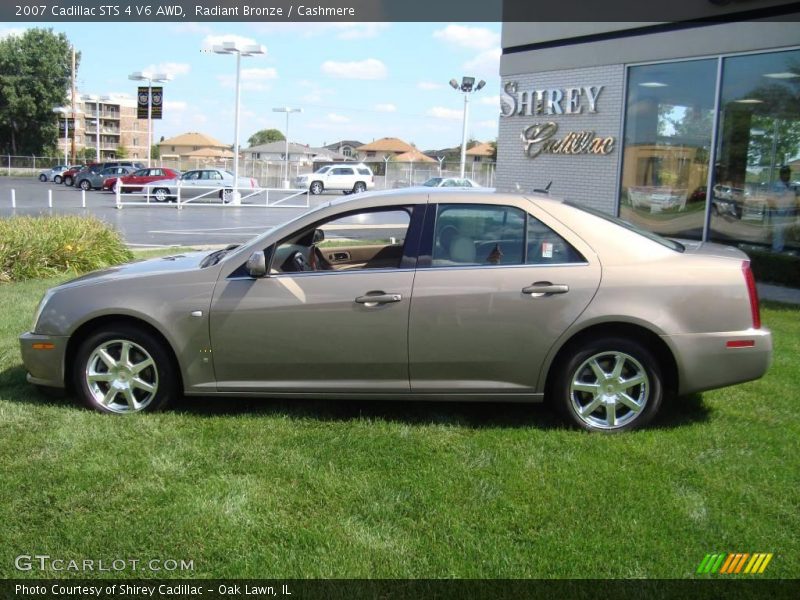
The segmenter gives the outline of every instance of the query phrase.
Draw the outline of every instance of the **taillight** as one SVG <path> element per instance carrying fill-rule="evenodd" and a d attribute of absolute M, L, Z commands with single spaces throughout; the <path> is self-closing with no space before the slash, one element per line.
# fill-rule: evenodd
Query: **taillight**
<path fill-rule="evenodd" d="M 749 261 L 744 261 L 742 264 L 742 269 L 745 279 L 749 297 L 751 311 L 752 323 L 753 328 L 758 329 L 761 327 L 760 310 L 757 290 L 756 285 Z"/>

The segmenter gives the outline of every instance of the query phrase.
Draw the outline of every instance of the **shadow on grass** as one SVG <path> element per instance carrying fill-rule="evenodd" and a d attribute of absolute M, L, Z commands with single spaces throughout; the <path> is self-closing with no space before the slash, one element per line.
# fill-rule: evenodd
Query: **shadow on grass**
<path fill-rule="evenodd" d="M 561 429 L 566 427 L 564 421 L 543 403 L 533 404 L 504 402 L 426 401 L 405 401 L 274 399 L 230 397 L 181 397 L 173 403 L 168 412 L 201 417 L 250 416 L 282 416 L 295 419 L 311 419 L 321 421 L 379 420 L 414 425 L 438 424 L 476 428 L 514 428 Z M 41 391 L 26 382 L 23 366 L 14 366 L 0 373 L 0 401 L 86 410 L 73 395 L 52 395 Z M 662 428 L 674 428 L 693 425 L 708 420 L 710 410 L 703 402 L 700 393 L 664 403 L 658 416 L 651 427 Z"/>

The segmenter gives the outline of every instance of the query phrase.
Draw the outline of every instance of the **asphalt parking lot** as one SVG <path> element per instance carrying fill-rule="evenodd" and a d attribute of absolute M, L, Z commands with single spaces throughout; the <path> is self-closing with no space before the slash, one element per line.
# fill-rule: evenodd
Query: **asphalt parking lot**
<path fill-rule="evenodd" d="M 116 209 L 114 193 L 98 191 L 86 192 L 86 208 L 82 208 L 82 194 L 80 190 L 52 183 L 43 183 L 33 178 L 0 177 L 0 216 L 52 214 L 91 214 L 108 222 L 121 231 L 128 244 L 133 247 L 155 247 L 175 245 L 209 246 L 243 242 L 260 233 L 306 212 L 309 208 L 297 206 L 306 202 L 305 195 L 290 199 L 285 203 L 293 206 L 274 207 L 256 206 L 208 206 L 188 204 L 180 211 L 171 203 L 147 206 L 127 206 L 122 209 Z M 319 196 L 309 196 L 311 208 L 338 198 L 340 194 L 326 194 Z M 279 193 L 271 192 L 270 204 L 281 198 Z M 15 190 L 16 208 L 12 208 L 11 189 Z M 48 205 L 48 190 L 52 190 L 52 209 Z"/>

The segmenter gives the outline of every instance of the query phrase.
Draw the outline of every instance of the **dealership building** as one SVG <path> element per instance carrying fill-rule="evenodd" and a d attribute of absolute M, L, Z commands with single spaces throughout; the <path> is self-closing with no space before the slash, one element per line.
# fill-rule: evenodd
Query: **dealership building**
<path fill-rule="evenodd" d="M 505 23 L 503 27 L 501 70 L 501 111 L 498 142 L 497 188 L 505 190 L 545 188 L 552 181 L 551 194 L 609 212 L 650 230 L 672 236 L 760 246 L 783 252 L 800 252 L 800 220 L 798 208 L 800 184 L 800 13 L 772 20 L 715 22 L 711 23 Z"/>

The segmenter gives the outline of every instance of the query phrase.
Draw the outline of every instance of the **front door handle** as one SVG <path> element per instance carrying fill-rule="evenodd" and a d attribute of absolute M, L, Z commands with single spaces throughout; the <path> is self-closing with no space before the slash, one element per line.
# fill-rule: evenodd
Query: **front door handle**
<path fill-rule="evenodd" d="M 530 295 L 533 297 L 540 297 L 546 295 L 567 293 L 569 290 L 569 286 L 565 284 L 555 284 L 545 281 L 543 282 L 536 282 L 522 289 L 522 293 Z"/>
<path fill-rule="evenodd" d="M 368 307 L 373 307 L 381 304 L 394 303 L 402 300 L 402 295 L 393 293 L 387 294 L 379 292 L 375 293 L 371 293 L 355 298 L 355 303 L 362 304 Z"/>

